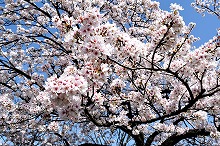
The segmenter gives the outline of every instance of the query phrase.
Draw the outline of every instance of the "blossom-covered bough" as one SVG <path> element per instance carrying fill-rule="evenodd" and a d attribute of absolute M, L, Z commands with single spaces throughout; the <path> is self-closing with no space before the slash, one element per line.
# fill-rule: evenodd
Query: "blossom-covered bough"
<path fill-rule="evenodd" d="M 207 12 L 210 14 L 213 14 L 217 16 L 218 16 L 219 20 L 220 18 L 220 4 L 219 4 L 220 2 L 217 0 L 196 0 L 192 3 L 191 4 L 199 14 L 200 13 L 204 16 L 206 11 Z"/>
<path fill-rule="evenodd" d="M 102 145 L 110 145 L 114 143 L 118 145 L 133 145 L 141 146 L 160 145 L 164 146 L 179 145 L 218 145 L 220 141 L 220 73 L 219 62 L 220 56 L 219 29 L 216 36 L 202 46 L 195 49 L 192 44 L 198 39 L 189 34 L 195 26 L 194 22 L 186 25 L 178 12 L 184 8 L 176 4 L 170 4 L 171 12 L 160 10 L 158 2 L 147 0 L 61 0 L 40 1 L 36 0 L 6 0 L 0 4 L 0 88 L 0 132 L 1 142 L 5 145 L 78 145 L 92 143 Z M 214 9 L 210 12 L 219 17 L 219 2 L 213 1 Z M 195 1 L 194 6 L 202 11 L 209 6 L 199 8 L 198 5 L 205 6 L 199 1 Z"/>

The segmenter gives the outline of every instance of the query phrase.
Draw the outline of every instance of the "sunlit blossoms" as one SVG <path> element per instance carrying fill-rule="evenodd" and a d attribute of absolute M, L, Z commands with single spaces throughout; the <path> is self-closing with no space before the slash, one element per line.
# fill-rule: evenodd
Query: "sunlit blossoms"
<path fill-rule="evenodd" d="M 0 99 L 0 109 L 2 113 L 2 114 L 10 112 L 14 112 L 12 111 L 15 110 L 15 106 L 17 105 L 14 104 L 12 99 L 10 99 L 9 95 L 5 94 L 6 95 L 2 95 Z"/>
<path fill-rule="evenodd" d="M 102 145 L 133 145 L 142 146 L 159 145 L 163 146 L 182 145 L 218 145 L 220 141 L 220 76 L 220 66 L 219 31 L 206 43 L 197 48 L 192 44 L 200 39 L 190 34 L 196 25 L 192 22 L 186 24 L 180 13 L 184 8 L 176 3 L 171 3 L 169 11 L 160 10 L 160 2 L 148 0 L 119 0 L 109 1 L 105 0 L 43 1 L 34 0 L 30 1 L 26 0 L 10 1 L 6 0 L 0 6 L 0 94 L 0 139 L 7 145 L 77 145 L 95 143 Z M 198 12 L 204 14 L 206 11 L 219 17 L 219 1 L 196 0 L 192 5 Z"/>
<path fill-rule="evenodd" d="M 64 73 L 58 78 L 54 76 L 48 78 L 45 87 L 45 93 L 43 94 L 48 94 L 50 102 L 51 102 L 51 106 L 58 110 L 61 117 L 66 118 L 70 118 L 77 119 L 77 116 L 79 113 L 81 103 L 81 99 L 80 97 L 81 95 L 86 93 L 88 86 L 87 80 L 84 79 L 84 77 L 77 73 L 76 68 L 72 66 L 68 66 L 64 71 Z M 44 101 L 47 102 L 49 101 Z M 46 104 L 48 103 L 43 103 Z"/>

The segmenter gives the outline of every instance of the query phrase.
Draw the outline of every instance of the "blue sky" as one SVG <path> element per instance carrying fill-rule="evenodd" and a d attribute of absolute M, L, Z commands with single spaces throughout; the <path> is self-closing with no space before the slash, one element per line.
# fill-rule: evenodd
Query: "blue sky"
<path fill-rule="evenodd" d="M 198 42 L 194 43 L 194 46 L 198 47 L 206 42 L 214 36 L 218 35 L 217 34 L 217 30 L 220 26 L 220 20 L 214 15 L 212 15 L 205 13 L 205 17 L 202 17 L 202 15 L 196 12 L 194 8 L 192 7 L 191 6 L 191 2 L 193 2 L 193 0 L 155 0 L 159 2 L 160 2 L 160 7 L 161 9 L 170 11 L 169 7 L 170 5 L 170 3 L 176 3 L 181 5 L 184 9 L 183 11 L 180 11 L 180 15 L 183 16 L 184 20 L 187 26 L 190 23 L 188 22 L 192 22 L 196 23 L 196 26 L 192 32 L 192 34 L 196 37 L 200 37 L 200 39 Z"/>

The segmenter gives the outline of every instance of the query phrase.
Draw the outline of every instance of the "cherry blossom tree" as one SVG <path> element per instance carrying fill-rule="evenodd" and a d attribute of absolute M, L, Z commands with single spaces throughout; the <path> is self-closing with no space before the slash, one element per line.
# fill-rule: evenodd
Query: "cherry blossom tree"
<path fill-rule="evenodd" d="M 220 57 L 219 40 L 220 28 L 217 34 L 206 43 L 198 48 L 193 47 L 193 43 L 199 39 L 190 34 L 196 23 L 186 24 L 178 12 L 184 9 L 178 4 L 170 4 L 170 11 L 161 10 L 158 2 L 149 0 L 18 0 L 5 0 L 0 3 L 0 71 L 0 143 L 7 145 L 93 145 L 110 145 L 114 143 L 121 146 L 126 145 L 148 146 L 153 145 L 169 146 L 174 145 L 218 145 L 220 141 L 220 65 L 219 61 Z M 202 13 L 206 11 L 219 17 L 219 1 L 196 0 L 193 5 L 197 11 Z"/>

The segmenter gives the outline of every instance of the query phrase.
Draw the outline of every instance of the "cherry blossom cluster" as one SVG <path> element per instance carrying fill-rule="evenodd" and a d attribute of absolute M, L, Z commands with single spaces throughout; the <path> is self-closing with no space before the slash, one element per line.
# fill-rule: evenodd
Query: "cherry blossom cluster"
<path fill-rule="evenodd" d="M 49 99 L 48 99 L 50 104 L 53 108 L 58 109 L 58 110 L 60 117 L 67 118 L 67 117 L 71 119 L 76 120 L 80 110 L 81 100 L 80 95 L 85 94 L 88 88 L 88 84 L 87 81 L 82 75 L 78 74 L 76 68 L 73 66 L 68 66 L 64 71 L 64 73 L 58 78 L 54 76 L 51 76 L 51 77 L 47 79 L 47 81 L 45 85 L 45 89 L 44 94 L 47 94 Z M 44 99 L 44 102 L 48 102 L 48 101 Z M 39 98 L 43 95 L 38 95 L 41 96 L 36 98 Z M 47 104 L 49 103 L 45 103 L 43 104 Z"/>

